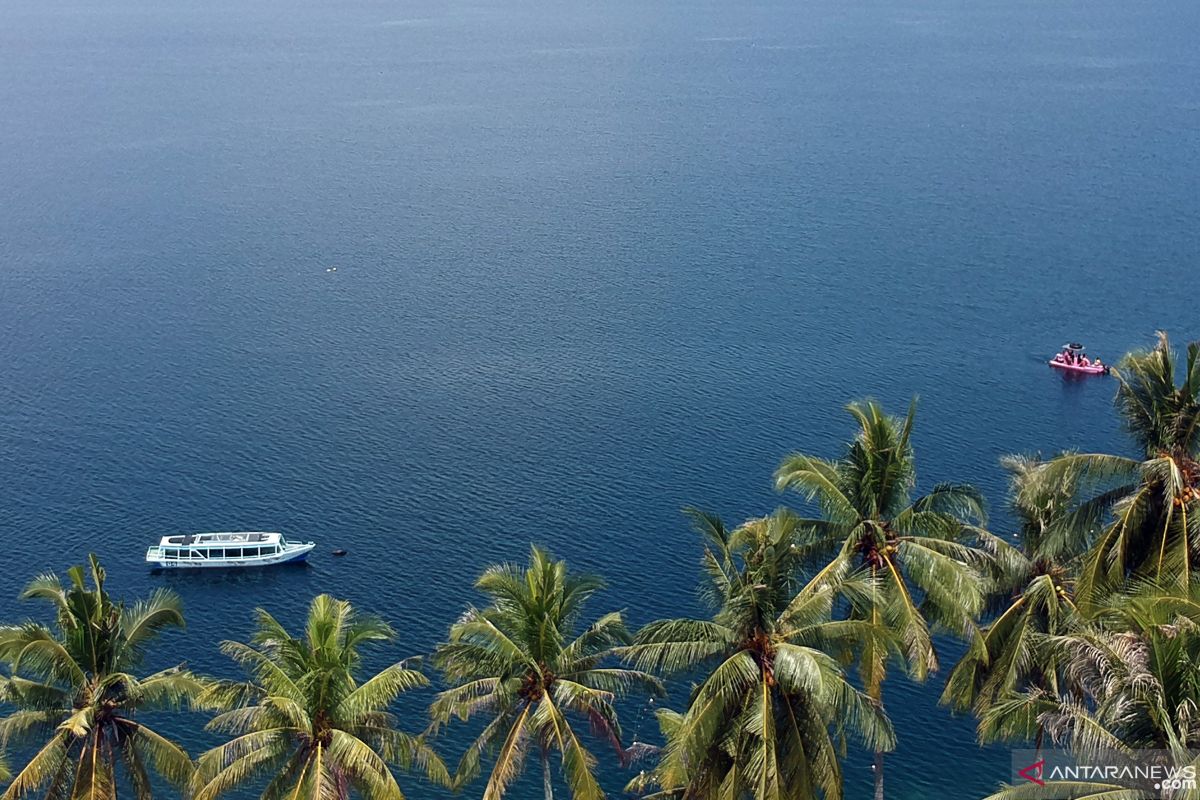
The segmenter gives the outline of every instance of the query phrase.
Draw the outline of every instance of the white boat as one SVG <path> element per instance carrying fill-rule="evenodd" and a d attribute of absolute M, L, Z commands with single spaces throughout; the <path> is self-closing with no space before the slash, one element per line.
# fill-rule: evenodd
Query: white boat
<path fill-rule="evenodd" d="M 304 561 L 315 546 L 314 542 L 289 542 L 279 532 L 218 532 L 163 536 L 158 546 L 148 547 L 145 560 L 156 568 L 232 568 L 265 566 Z"/>

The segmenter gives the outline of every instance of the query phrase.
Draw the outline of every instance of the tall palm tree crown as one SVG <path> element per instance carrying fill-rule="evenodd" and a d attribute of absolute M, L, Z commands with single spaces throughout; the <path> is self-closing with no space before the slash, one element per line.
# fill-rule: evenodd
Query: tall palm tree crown
<path fill-rule="evenodd" d="M 795 514 L 782 510 L 729 532 L 717 517 L 692 512 L 697 529 L 705 537 L 703 594 L 714 609 L 712 620 L 684 619 L 662 620 L 648 624 L 622 652 L 636 667 L 676 674 L 704 673 L 684 713 L 658 712 L 666 743 L 654 772 L 636 778 L 630 789 L 640 791 L 658 786 L 655 798 L 790 800 L 819 797 L 831 800 L 843 796 L 839 757 L 845 732 L 858 733 L 872 749 L 890 749 L 894 742 L 891 726 L 879 706 L 849 684 L 834 653 L 841 656 L 864 637 L 864 622 L 830 622 L 831 607 L 838 596 L 868 594 L 871 589 L 861 577 L 848 582 L 845 575 L 827 571 L 806 585 L 803 581 L 802 529 Z"/>
<path fill-rule="evenodd" d="M 105 573 L 95 556 L 89 556 L 89 571 L 77 566 L 69 570 L 66 587 L 52 573 L 35 578 L 21 596 L 52 604 L 56 616 L 53 628 L 34 622 L 0 628 L 0 658 L 9 665 L 9 675 L 0 679 L 0 699 L 17 710 L 0 721 L 0 744 L 7 750 L 14 744 L 40 744 L 40 748 L 23 769 L 19 770 L 2 798 L 12 800 L 38 794 L 47 798 L 87 798 L 91 800 L 114 800 L 119 793 L 118 765 L 136 800 L 153 798 L 151 771 L 178 789 L 185 786 L 192 773 L 192 761 L 182 748 L 136 719 L 140 711 L 176 709 L 199 696 L 205 685 L 181 665 L 143 677 L 133 674 L 143 659 L 146 646 L 165 630 L 184 626 L 180 600 L 164 589 L 128 607 L 112 600 L 105 588 Z"/>
<path fill-rule="evenodd" d="M 404 769 L 420 767 L 433 782 L 449 784 L 446 767 L 421 737 L 398 731 L 396 717 L 386 710 L 402 692 L 429 685 L 426 677 L 406 662 L 398 662 L 361 681 L 361 647 L 395 638 L 392 629 L 378 618 L 357 612 L 348 602 L 320 594 L 311 603 L 303 636 L 294 637 L 264 609 L 257 610 L 257 630 L 249 644 L 231 641 L 222 643 L 222 651 L 241 665 L 251 676 L 247 683 L 224 682 L 213 687 L 204 698 L 211 706 L 225 710 L 208 724 L 209 729 L 234 735 L 230 741 L 201 755 L 193 782 L 193 800 L 211 800 L 259 778 L 268 781 L 261 794 L 262 800 L 347 800 L 353 791 L 364 800 L 402 800 L 404 796 L 389 766 L 393 763 Z"/>
<path fill-rule="evenodd" d="M 928 626 L 929 621 L 964 634 L 984 604 L 979 570 L 991 567 L 989 551 L 998 552 L 1004 545 L 980 527 L 986 518 L 982 494 L 967 484 L 938 483 L 929 494 L 912 498 L 916 480 L 915 459 L 911 441 L 915 404 L 901 420 L 887 415 L 875 401 L 853 402 L 847 407 L 860 429 L 841 459 L 831 460 L 804 454 L 789 455 L 776 472 L 776 488 L 796 490 L 819 506 L 822 517 L 803 521 L 809 533 L 802 547 L 815 559 L 829 559 L 844 567 L 865 569 L 879 578 L 879 591 L 867 598 L 867 605 L 856 608 L 857 615 L 892 622 L 903 643 L 905 657 L 916 679 L 922 679 L 938 665 Z M 883 677 L 883 653 L 872 664 L 864 664 L 865 683 L 872 692 Z"/>
<path fill-rule="evenodd" d="M 803 546 L 817 562 L 831 559 L 828 569 L 858 569 L 870 574 L 874 591 L 850 602 L 851 618 L 869 622 L 871 631 L 886 628 L 898 637 L 900 658 L 913 678 L 920 681 L 939 666 L 929 623 L 966 636 L 984 604 L 982 575 L 1004 549 L 999 540 L 982 528 L 986 513 L 981 493 L 967 484 L 940 483 L 927 494 L 913 499 L 917 468 L 911 438 L 915 415 L 915 400 L 904 418 L 890 417 L 875 401 L 867 400 L 846 407 L 860 428 L 840 459 L 833 460 L 797 453 L 786 458 L 776 472 L 776 488 L 796 490 L 819 507 L 822 516 L 803 522 L 810 534 Z M 876 635 L 863 639 L 858 654 L 860 674 L 868 695 L 882 703 L 882 682 L 897 651 Z M 875 800 L 883 800 L 883 753 L 875 752 Z"/>
<path fill-rule="evenodd" d="M 580 633 L 576 629 L 586 603 L 604 584 L 597 576 L 570 573 L 565 562 L 554 560 L 546 551 L 533 546 L 528 567 L 509 564 L 490 567 L 475 584 L 491 601 L 487 608 L 469 608 L 451 628 L 448 642 L 439 647 L 434 659 L 451 687 L 439 695 L 430 710 L 436 727 L 484 714 L 489 721 L 462 758 L 456 780 L 462 786 L 479 775 L 484 755 L 496 758 L 483 793 L 484 800 L 499 800 L 521 772 L 528 752 L 535 749 L 541 759 L 544 796 L 553 796 L 553 780 L 549 759 L 552 750 L 560 754 L 562 774 L 575 800 L 592 800 L 605 796 L 594 775 L 595 759 L 581 740 L 572 717 L 582 717 L 624 757 L 614 698 L 636 688 L 661 693 L 660 683 L 642 671 L 600 666 L 614 647 L 629 643 L 621 613 L 606 613 Z"/>

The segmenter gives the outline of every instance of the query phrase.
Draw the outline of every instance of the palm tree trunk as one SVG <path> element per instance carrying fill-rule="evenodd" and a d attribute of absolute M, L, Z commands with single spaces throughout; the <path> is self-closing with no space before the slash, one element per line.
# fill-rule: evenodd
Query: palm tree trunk
<path fill-rule="evenodd" d="M 874 800 L 884 800 L 884 755 L 882 751 L 876 751 L 874 754 Z"/>
<path fill-rule="evenodd" d="M 873 771 L 874 783 L 874 800 L 884 800 L 884 753 L 877 749 L 874 753 Z M 868 689 L 868 695 L 872 697 L 882 710 L 882 689 L 881 685 L 877 684 L 875 686 Z"/>
<path fill-rule="evenodd" d="M 543 747 L 541 750 L 541 761 L 543 773 L 544 800 L 553 800 L 553 793 L 552 778 L 549 761 L 547 748 Z"/>
<path fill-rule="evenodd" d="M 874 753 L 873 769 L 874 787 L 874 800 L 884 800 L 884 753 L 877 749 Z M 878 706 L 882 711 L 882 674 L 874 677 L 866 688 L 869 696 Z M 872 624 L 879 624 L 876 616 L 878 608 L 876 599 L 872 601 Z M 872 584 L 874 587 L 877 567 L 873 562 L 871 568 Z"/>

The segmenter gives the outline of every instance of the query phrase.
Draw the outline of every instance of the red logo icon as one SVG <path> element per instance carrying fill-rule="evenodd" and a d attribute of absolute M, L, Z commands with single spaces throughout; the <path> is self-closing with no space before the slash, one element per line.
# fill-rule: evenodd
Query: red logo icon
<path fill-rule="evenodd" d="M 1040 786 L 1044 786 L 1046 784 L 1042 779 L 1044 763 L 1044 758 L 1018 771 L 1019 776 L 1027 780 Z"/>

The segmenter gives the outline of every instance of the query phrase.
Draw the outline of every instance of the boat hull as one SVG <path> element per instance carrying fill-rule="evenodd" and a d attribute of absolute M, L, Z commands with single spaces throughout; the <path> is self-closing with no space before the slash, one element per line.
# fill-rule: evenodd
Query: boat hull
<path fill-rule="evenodd" d="M 1108 366 L 1087 366 L 1067 364 L 1067 363 L 1052 360 L 1048 362 L 1051 367 L 1072 373 L 1099 375 L 1107 374 L 1108 370 Z"/>
<path fill-rule="evenodd" d="M 240 569 L 300 563 L 305 562 L 316 543 L 306 543 L 293 546 L 282 552 L 273 555 L 233 559 L 161 559 L 147 555 L 146 561 L 154 569 Z"/>

